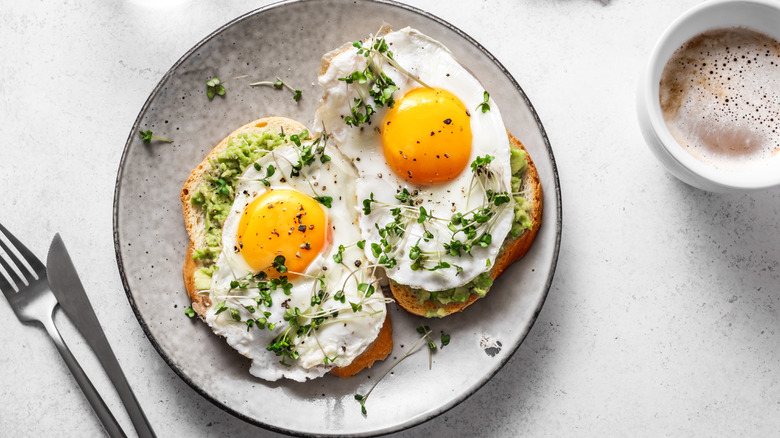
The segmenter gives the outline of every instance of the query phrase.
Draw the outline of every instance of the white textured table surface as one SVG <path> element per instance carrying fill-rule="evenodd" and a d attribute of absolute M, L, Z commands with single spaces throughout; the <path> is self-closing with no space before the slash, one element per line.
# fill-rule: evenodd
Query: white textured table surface
<path fill-rule="evenodd" d="M 507 67 L 531 99 L 549 135 L 560 174 L 563 210 L 562 246 L 554 282 L 538 320 L 513 358 L 487 385 L 454 409 L 398 436 L 778 436 L 780 426 L 780 190 L 739 195 L 715 195 L 687 187 L 666 173 L 645 147 L 634 116 L 635 80 L 657 37 L 674 18 L 700 1 L 572 0 L 430 1 L 407 2 L 445 19 L 480 42 Z M 141 106 L 162 76 L 187 50 L 219 26 L 268 2 L 169 1 L 165 7 L 152 0 L 96 1 L 4 1 L 0 15 L 0 221 L 43 258 L 54 233 L 62 234 L 93 304 L 129 380 L 159 436 L 240 436 L 272 434 L 235 418 L 206 401 L 172 372 L 143 334 L 122 288 L 114 252 L 112 212 L 115 177 L 124 143 Z M 44 331 L 18 322 L 8 304 L 0 300 L 0 436 L 100 436 L 101 427 Z M 68 326 L 64 334 L 123 426 L 132 432 L 129 420 L 87 347 Z"/>

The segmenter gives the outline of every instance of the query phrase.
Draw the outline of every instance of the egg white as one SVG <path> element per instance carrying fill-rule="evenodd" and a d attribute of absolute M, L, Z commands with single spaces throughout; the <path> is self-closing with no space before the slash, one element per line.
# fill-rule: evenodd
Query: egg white
<path fill-rule="evenodd" d="M 249 166 L 237 184 L 235 201 L 223 225 L 222 242 L 223 249 L 216 262 L 217 270 L 213 273 L 209 297 L 212 303 L 206 314 L 206 321 L 215 333 L 225 338 L 229 345 L 253 361 L 249 373 L 265 380 L 273 381 L 283 378 L 302 381 L 322 376 L 335 366 L 347 366 L 377 337 L 385 318 L 385 299 L 377 285 L 374 296 L 361 299 L 362 292 L 357 291 L 357 281 L 369 283 L 375 281 L 368 269 L 360 269 L 352 276 L 356 263 L 368 266 L 363 251 L 353 244 L 360 240 L 355 202 L 355 170 L 351 163 L 336 150 L 328 146 L 324 151 L 332 160 L 324 164 L 317 160 L 309 167 L 304 167 L 301 177 L 290 177 L 291 166 L 299 160 L 300 149 L 292 144 L 278 147 L 257 161 L 262 170 Z M 322 207 L 327 213 L 332 241 L 310 265 L 305 274 L 289 280 L 293 285 L 288 296 L 280 288 L 271 292 L 272 306 L 256 304 L 257 289 L 231 290 L 231 282 L 254 274 L 237 249 L 236 235 L 243 209 L 254 199 L 270 189 L 296 189 L 312 197 L 331 196 L 332 208 Z M 339 309 L 339 316 L 331 318 L 310 336 L 303 338 L 297 346 L 298 358 L 287 365 L 281 364 L 281 357 L 266 348 L 289 325 L 283 320 L 287 309 L 310 309 L 312 292 L 318 290 L 320 275 L 325 283 L 324 290 L 332 296 L 343 287 L 345 298 L 344 304 L 329 298 L 321 305 L 324 310 Z M 268 311 L 267 322 L 275 328 L 247 327 L 246 323 L 234 321 L 229 311 L 217 312 L 219 302 L 226 302 L 245 319 Z M 269 164 L 276 169 L 267 187 L 263 182 Z M 336 263 L 332 257 L 344 245 L 343 263 Z M 349 302 L 363 304 L 362 310 L 353 313 Z M 256 307 L 256 314 L 252 315 L 244 308 L 244 304 Z"/>
<path fill-rule="evenodd" d="M 381 241 L 377 226 L 382 227 L 393 221 L 390 210 L 402 203 L 394 196 L 404 189 L 416 194 L 415 208 L 423 206 L 429 215 L 448 219 L 456 212 L 464 213 L 483 204 L 486 193 L 479 188 L 471 188 L 473 174 L 469 166 L 453 180 L 433 185 L 417 185 L 398 177 L 385 161 L 381 136 L 381 123 L 388 109 L 374 105 L 375 112 L 371 124 L 358 127 L 348 126 L 344 121 L 354 103 L 356 85 L 338 80 L 366 67 L 366 58 L 350 45 L 326 55 L 330 65 L 319 77 L 323 95 L 315 116 L 315 126 L 323 126 L 345 154 L 352 159 L 358 169 L 357 196 L 359 205 L 371 196 L 378 201 L 367 215 L 360 216 L 361 233 L 366 242 L 366 256 L 376 261 L 369 244 Z M 483 101 L 485 87 L 458 62 L 445 46 L 413 29 L 405 28 L 398 31 L 387 33 L 384 37 L 397 62 L 427 85 L 449 91 L 461 100 L 471 115 L 472 143 L 470 162 L 487 155 L 495 157 L 489 167 L 498 177 L 498 184 L 502 191 L 511 192 L 510 147 L 506 129 L 496 103 L 489 98 L 490 111 L 483 112 L 477 109 Z M 503 242 L 512 225 L 514 200 L 510 199 L 497 213 L 490 228 L 492 241 L 487 247 L 475 246 L 470 255 L 452 256 L 441 245 L 452 240 L 452 233 L 442 221 L 428 222 L 425 227 L 436 236 L 427 242 L 423 240 L 423 225 L 411 221 L 397 250 L 397 265 L 385 270 L 388 277 L 402 284 L 431 291 L 450 289 L 467 283 L 492 266 Z M 415 243 L 422 251 L 437 253 L 432 259 L 449 263 L 451 267 L 434 270 L 412 269 L 412 260 L 407 256 Z M 400 88 L 393 94 L 397 102 L 407 91 L 420 87 L 419 83 L 386 64 L 381 68 Z M 462 232 L 454 238 L 463 241 Z M 367 89 L 361 95 L 368 96 Z"/>

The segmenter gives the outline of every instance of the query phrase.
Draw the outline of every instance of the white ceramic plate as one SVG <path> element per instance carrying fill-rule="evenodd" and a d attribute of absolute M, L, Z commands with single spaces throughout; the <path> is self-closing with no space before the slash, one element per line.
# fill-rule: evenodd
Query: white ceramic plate
<path fill-rule="evenodd" d="M 275 431 L 299 435 L 345 435 L 362 436 L 388 433 L 417 425 L 455 406 L 485 384 L 508 360 L 529 331 L 549 290 L 558 256 L 561 228 L 560 190 L 552 151 L 542 125 L 526 95 L 502 65 L 466 34 L 438 18 L 403 5 L 384 1 L 323 0 L 283 2 L 254 11 L 221 27 L 190 50 L 166 74 L 148 98 L 130 132 L 118 171 L 114 209 L 115 244 L 120 273 L 130 302 L 149 339 L 172 369 L 205 398 L 241 419 Z M 180 207 L 179 192 L 189 173 L 215 144 L 236 128 L 263 115 L 289 116 L 310 125 L 320 95 L 316 74 L 321 55 L 346 42 L 357 40 L 377 31 L 384 21 L 397 29 L 409 25 L 444 43 L 481 81 L 500 107 L 509 130 L 525 144 L 538 167 L 545 195 L 543 226 L 529 254 L 502 275 L 490 293 L 460 314 L 432 320 L 413 317 L 391 304 L 395 347 L 389 359 L 347 380 L 329 376 L 305 383 L 260 381 L 248 373 L 249 362 L 226 345 L 204 324 L 183 314 L 189 303 L 180 272 L 188 242 Z M 378 386 L 367 403 L 368 414 L 364 416 L 353 394 L 362 393 L 420 338 L 415 329 L 425 322 L 435 333 L 450 333 L 451 344 L 435 353 L 430 371 L 427 351 L 419 351 L 400 363 Z M 253 81 L 273 79 L 278 75 L 303 90 L 303 98 L 297 104 L 286 91 L 248 86 Z M 206 97 L 206 81 L 216 74 L 226 83 L 227 95 L 210 100 Z M 137 131 L 147 129 L 174 142 L 143 144 Z"/>

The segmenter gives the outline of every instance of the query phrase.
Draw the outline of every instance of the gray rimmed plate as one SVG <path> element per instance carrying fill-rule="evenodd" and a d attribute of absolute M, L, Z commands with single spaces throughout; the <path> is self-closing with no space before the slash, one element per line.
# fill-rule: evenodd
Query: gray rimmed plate
<path fill-rule="evenodd" d="M 404 5 L 386 1 L 320 0 L 283 2 L 253 11 L 219 28 L 184 55 L 162 79 L 143 106 L 129 134 L 117 176 L 114 205 L 114 236 L 119 270 L 130 303 L 148 338 L 171 368 L 205 398 L 239 418 L 271 430 L 298 435 L 345 435 L 362 436 L 388 433 L 414 426 L 450 409 L 480 388 L 503 366 L 524 339 L 539 312 L 551 284 L 559 250 L 561 230 L 560 188 L 553 153 L 544 129 L 527 96 L 500 63 L 468 35 L 436 17 Z M 501 109 L 508 129 L 526 145 L 538 168 L 545 194 L 543 225 L 530 252 L 502 275 L 490 293 L 460 314 L 432 320 L 413 317 L 391 304 L 395 348 L 389 359 L 347 380 L 329 376 L 305 383 L 260 381 L 248 373 L 249 363 L 201 323 L 186 316 L 183 310 L 190 304 L 182 282 L 181 270 L 188 242 L 180 207 L 180 190 L 189 173 L 220 140 L 236 128 L 261 116 L 285 115 L 311 125 L 320 92 L 316 76 L 321 55 L 347 42 L 357 40 L 376 32 L 384 22 L 398 29 L 409 25 L 444 43 L 482 82 Z M 427 323 L 437 337 L 440 332 L 451 334 L 451 343 L 434 354 L 430 370 L 426 351 L 419 351 L 400 363 L 379 385 L 366 404 L 368 415 L 363 415 L 353 394 L 363 393 L 420 338 L 415 328 Z M 249 87 L 249 83 L 278 77 L 303 90 L 303 98 L 296 103 L 289 92 L 268 87 Z M 227 89 L 226 96 L 207 99 L 206 81 L 217 74 Z M 152 130 L 156 135 L 173 139 L 173 143 L 142 143 L 138 130 Z M 303 417 L 290 412 L 307 412 Z"/>

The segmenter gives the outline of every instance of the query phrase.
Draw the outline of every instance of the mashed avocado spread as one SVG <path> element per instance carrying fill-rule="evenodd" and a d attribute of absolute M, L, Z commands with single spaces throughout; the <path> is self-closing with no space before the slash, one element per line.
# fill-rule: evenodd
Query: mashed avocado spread
<path fill-rule="evenodd" d="M 197 249 L 193 255 L 193 259 L 200 260 L 205 266 L 194 273 L 195 286 L 199 289 L 206 289 L 210 287 L 211 276 L 215 268 L 214 263 L 221 250 L 221 240 L 222 226 L 233 203 L 237 181 L 247 168 L 269 151 L 287 142 L 286 137 L 282 134 L 270 132 L 262 133 L 242 133 L 230 138 L 226 148 L 210 160 L 210 167 L 204 174 L 203 182 L 191 198 L 192 204 L 199 207 L 204 215 L 205 229 L 205 247 Z"/>
<path fill-rule="evenodd" d="M 515 202 L 513 225 L 505 240 L 504 244 L 521 236 L 526 230 L 531 228 L 532 224 L 528 210 L 531 206 L 522 195 L 522 176 L 528 166 L 525 151 L 519 149 L 511 148 L 510 163 L 512 175 L 511 182 L 511 188 Z M 482 298 L 493 283 L 489 271 L 477 276 L 470 282 L 456 288 L 433 292 L 417 289 L 413 289 L 421 303 L 432 301 L 441 306 L 445 305 L 451 302 L 465 302 L 472 293 Z M 442 317 L 446 315 L 443 306 L 427 311 L 426 317 Z"/>

